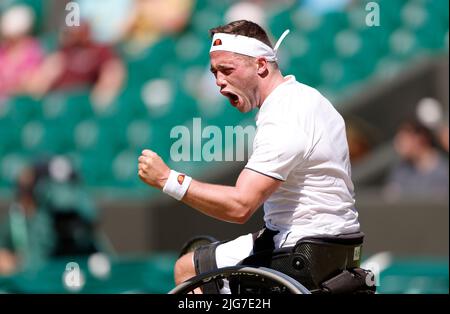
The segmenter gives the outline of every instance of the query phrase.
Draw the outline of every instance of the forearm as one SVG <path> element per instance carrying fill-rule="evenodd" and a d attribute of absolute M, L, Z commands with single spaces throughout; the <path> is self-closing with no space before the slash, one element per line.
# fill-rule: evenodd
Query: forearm
<path fill-rule="evenodd" d="M 252 170 L 244 169 L 240 174 L 236 182 L 235 186 L 227 186 L 204 183 L 187 178 L 182 174 L 171 170 L 155 152 L 145 149 L 142 153 L 138 160 L 138 175 L 146 184 L 159 189 L 170 195 L 176 199 L 181 200 L 189 206 L 205 214 L 220 220 L 237 223 L 245 223 L 261 205 L 280 185 L 282 181 L 258 173 Z"/>
<path fill-rule="evenodd" d="M 244 223 L 251 215 L 253 211 L 248 204 L 246 204 L 245 199 L 238 187 L 210 184 L 192 180 L 188 190 L 182 200 L 186 204 L 209 216 L 213 217 L 217 219 L 235 223 Z"/>

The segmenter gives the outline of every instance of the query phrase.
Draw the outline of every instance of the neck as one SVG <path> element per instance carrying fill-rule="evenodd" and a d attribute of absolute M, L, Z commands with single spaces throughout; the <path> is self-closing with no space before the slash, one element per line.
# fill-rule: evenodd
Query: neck
<path fill-rule="evenodd" d="M 278 69 L 273 72 L 271 73 L 266 77 L 268 78 L 263 79 L 260 86 L 261 94 L 260 92 L 261 97 L 258 106 L 258 108 L 260 108 L 268 96 L 280 85 L 286 80 Z"/>

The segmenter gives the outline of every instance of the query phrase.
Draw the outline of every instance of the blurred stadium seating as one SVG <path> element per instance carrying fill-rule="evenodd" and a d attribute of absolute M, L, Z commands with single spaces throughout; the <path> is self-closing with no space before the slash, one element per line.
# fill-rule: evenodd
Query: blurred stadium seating
<path fill-rule="evenodd" d="M 73 258 L 70 261 L 78 264 L 80 273 L 80 285 L 75 291 L 71 290 L 71 286 L 66 284 L 63 277 L 66 271 L 67 259 L 55 259 L 40 267 L 24 271 L 12 276 L 0 276 L 0 293 L 48 293 L 57 294 L 74 292 L 87 294 L 100 293 L 104 294 L 131 293 L 166 293 L 173 288 L 173 266 L 175 262 L 176 254 L 159 254 L 147 256 L 123 256 L 119 258 L 110 258 L 95 264 L 95 258 L 90 260 L 90 256 Z"/>
<path fill-rule="evenodd" d="M 1 155 L 0 164 L 11 163 L 18 165 L 39 154 L 67 154 L 75 160 L 83 175 L 87 185 L 94 188 L 103 187 L 116 187 L 134 189 L 146 188 L 139 183 L 131 164 L 143 147 L 152 147 L 163 154 L 169 151 L 169 129 L 195 116 L 205 116 L 197 104 L 195 91 L 189 89 L 189 83 L 198 79 L 208 67 L 208 28 L 224 22 L 222 12 L 228 3 L 202 0 L 197 2 L 197 7 L 186 30 L 179 35 L 164 38 L 138 56 L 121 55 L 126 59 L 128 74 L 127 85 L 118 99 L 104 112 L 96 112 L 90 104 L 87 91 L 68 93 L 50 94 L 41 101 L 35 101 L 25 96 L 12 98 L 0 109 Z M 364 1 L 354 5 L 344 12 L 331 12 L 321 16 L 314 15 L 299 6 L 289 7 L 279 12 L 271 12 L 268 23 L 275 39 L 287 28 L 292 30 L 282 50 L 282 69 L 295 75 L 299 80 L 318 88 L 336 101 L 350 89 L 353 84 L 361 84 L 374 77 L 386 75 L 397 69 L 408 66 L 409 62 L 421 56 L 448 52 L 448 1 L 390 1 L 380 1 L 380 5 L 387 14 L 381 14 L 381 27 L 366 27 L 364 23 L 365 17 Z M 242 117 L 222 103 L 223 109 L 211 114 L 209 120 L 216 125 L 234 125 L 239 123 Z M 15 172 L 3 165 L 0 186 L 4 189 L 11 189 Z M 38 11 L 38 25 L 42 25 L 43 5 L 46 1 L 28 0 L 29 4 Z M 38 36 L 45 42 L 52 34 L 38 32 Z"/>
<path fill-rule="evenodd" d="M 88 294 L 99 293 L 105 294 L 130 293 L 166 293 L 173 288 L 173 266 L 176 260 L 176 254 L 158 253 L 159 254 L 132 256 L 124 256 L 106 259 L 106 265 L 99 264 L 95 265 L 89 256 L 85 257 L 73 258 L 69 261 L 78 263 L 82 280 L 79 289 L 73 290 L 64 283 L 63 277 L 68 261 L 67 259 L 55 259 L 40 267 L 21 272 L 13 276 L 0 276 L 0 293 L 84 293 Z M 436 258 L 412 257 L 407 258 L 394 257 L 383 269 L 377 278 L 379 282 L 376 293 L 401 294 L 448 294 L 449 281 L 448 260 Z"/>
<path fill-rule="evenodd" d="M 449 281 L 448 264 L 448 260 L 436 258 L 412 257 L 406 258 L 397 258 L 385 269 L 380 273 L 380 280 L 381 284 L 378 288 L 378 293 L 401 294 L 401 293 L 414 294 L 448 294 Z"/>

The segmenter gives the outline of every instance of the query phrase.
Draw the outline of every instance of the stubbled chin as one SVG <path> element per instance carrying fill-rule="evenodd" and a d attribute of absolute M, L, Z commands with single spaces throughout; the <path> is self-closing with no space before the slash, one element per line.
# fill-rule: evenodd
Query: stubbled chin
<path fill-rule="evenodd" d="M 249 107 L 246 107 L 244 103 L 240 102 L 234 107 L 237 108 L 240 112 L 245 113 L 249 111 L 248 108 Z"/>

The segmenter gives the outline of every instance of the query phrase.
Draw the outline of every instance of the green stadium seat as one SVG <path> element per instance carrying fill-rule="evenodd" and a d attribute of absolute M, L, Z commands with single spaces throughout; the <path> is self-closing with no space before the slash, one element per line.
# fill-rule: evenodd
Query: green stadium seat
<path fill-rule="evenodd" d="M 0 277 L 1 289 L 7 293 L 35 294 L 34 293 L 78 294 L 132 294 L 141 293 L 164 294 L 168 292 L 174 287 L 173 278 L 173 269 L 176 259 L 176 255 L 172 253 L 160 253 L 156 254 L 137 256 L 129 256 L 125 255 L 118 257 L 105 255 L 109 266 L 109 271 L 99 273 L 93 260 L 89 260 L 90 256 L 75 256 L 68 258 L 55 258 L 26 269 L 12 276 Z M 77 290 L 71 289 L 64 284 L 63 275 L 69 262 L 76 262 L 83 278 L 81 287 Z"/>
<path fill-rule="evenodd" d="M 409 30 L 405 29 L 399 29 L 391 33 L 389 40 L 389 44 L 390 50 L 391 55 L 397 57 L 401 59 L 406 60 L 412 57 L 422 50 L 420 46 L 414 33 Z"/>
<path fill-rule="evenodd" d="M 140 155 L 140 150 L 124 150 L 115 155 L 112 160 L 109 169 L 112 175 L 115 185 L 119 187 L 131 188 L 139 185 L 140 183 L 138 176 L 138 158 Z"/>
<path fill-rule="evenodd" d="M 296 17 L 292 17 L 291 11 L 287 9 L 283 9 L 275 12 L 269 12 L 268 21 L 268 29 L 270 29 L 271 34 L 273 37 L 281 35 L 286 29 L 290 29 L 291 31 L 296 30 L 303 31 L 293 24 L 293 21 L 295 21 Z"/>
<path fill-rule="evenodd" d="M 21 143 L 20 148 L 29 153 L 38 154 L 62 154 L 69 150 L 73 149 L 73 143 L 72 136 L 73 128 L 70 126 L 60 122 L 45 123 L 40 120 L 34 120 L 29 122 L 23 127 L 21 135 Z"/>
<path fill-rule="evenodd" d="M 99 139 L 98 141 L 99 135 L 99 129 L 96 122 L 92 120 L 84 120 L 79 122 L 76 126 L 74 130 L 74 134 L 75 150 L 82 151 L 91 150 L 98 146 Z"/>
<path fill-rule="evenodd" d="M 74 133 L 75 147 L 82 152 L 85 151 L 95 151 L 101 149 L 110 152 L 114 152 L 122 148 L 125 142 L 125 128 L 119 127 L 116 125 L 99 120 L 94 120 L 85 120 L 79 123 L 76 127 Z"/>
<path fill-rule="evenodd" d="M 17 96 L 8 100 L 5 106 L 2 110 L 4 110 L 3 114 L 4 118 L 8 119 L 16 124 L 16 126 L 19 126 L 30 120 L 39 118 L 42 108 L 41 109 L 42 104 L 38 101 L 30 97 L 26 96 Z"/>
<path fill-rule="evenodd" d="M 175 45 L 176 59 L 172 60 L 180 64 L 179 66 L 181 69 L 185 69 L 190 66 L 207 64 L 209 60 L 209 52 L 210 41 L 208 33 L 201 35 L 197 35 L 191 32 L 186 32 L 180 36 L 177 40 Z"/>
<path fill-rule="evenodd" d="M 20 136 L 21 123 L 18 123 L 16 117 L 11 112 L 13 107 L 13 103 L 9 101 L 2 104 L 0 104 L 0 156 L 4 155 L 18 148 L 18 144 Z"/>
<path fill-rule="evenodd" d="M 383 294 L 397 294 L 401 293 L 412 294 L 448 294 L 449 290 L 449 277 L 448 258 L 430 257 L 422 257 L 395 258 L 391 264 L 384 270 L 380 273 L 380 284 L 377 288 L 377 292 Z"/>
<path fill-rule="evenodd" d="M 79 91 L 51 93 L 43 99 L 41 104 L 42 108 L 42 120 L 46 122 L 60 122 L 67 126 L 74 126 L 79 121 L 92 115 L 93 109 L 89 97 L 89 93 L 84 90 Z"/>
<path fill-rule="evenodd" d="M 84 152 L 77 157 L 79 158 L 75 158 L 76 162 L 76 166 L 79 170 L 85 184 L 89 187 L 93 187 L 110 186 L 110 171 L 109 166 L 113 158 L 113 154 L 108 150 L 99 148 L 99 149 L 92 151 Z"/>
<path fill-rule="evenodd" d="M 315 86 L 319 85 L 321 81 L 320 73 L 320 69 L 318 69 L 318 66 L 322 60 L 319 55 L 315 55 L 312 53 L 308 53 L 308 55 L 300 58 L 296 58 L 291 61 L 291 69 L 290 73 L 295 75 L 298 80 L 303 83 L 308 85 Z"/>
<path fill-rule="evenodd" d="M 391 79 L 401 71 L 404 67 L 404 60 L 401 59 L 395 56 L 387 56 L 377 60 L 377 61 L 375 74 L 380 81 L 384 80 Z"/>
<path fill-rule="evenodd" d="M 24 150 L 29 151 L 37 151 L 41 148 L 46 144 L 51 147 L 53 143 L 46 143 L 46 137 L 47 133 L 45 125 L 39 121 L 31 121 L 26 124 L 22 130 L 21 139 L 21 146 Z"/>
<path fill-rule="evenodd" d="M 136 149 L 141 150 L 146 147 L 150 147 L 154 134 L 153 135 L 152 125 L 149 120 L 140 119 L 138 120 L 133 120 L 128 126 L 126 132 L 128 147 L 132 149 Z"/>
<path fill-rule="evenodd" d="M 175 87 L 174 82 L 167 79 L 156 78 L 146 82 L 142 86 L 139 96 L 141 97 L 140 101 L 142 101 L 146 107 L 148 112 L 148 115 L 156 119 L 168 115 L 173 109 L 172 105 L 175 100 Z"/>
<path fill-rule="evenodd" d="M 449 2 L 444 0 L 440 1 L 425 1 L 424 5 L 426 6 L 427 10 L 431 16 L 435 17 L 439 17 L 441 23 L 446 24 L 446 25 L 448 29 L 449 13 Z"/>
<path fill-rule="evenodd" d="M 212 28 L 224 24 L 224 20 L 223 16 L 225 11 L 226 11 L 227 5 L 226 1 L 197 0 L 192 15 L 190 22 L 187 28 L 199 36 L 209 38 L 208 31 Z"/>
<path fill-rule="evenodd" d="M 15 184 L 18 177 L 20 173 L 29 163 L 29 156 L 21 153 L 9 153 L 0 157 L 0 177 L 8 186 L 12 188 Z"/>

